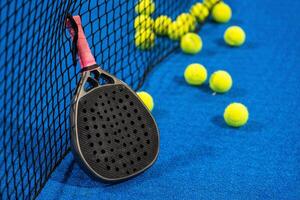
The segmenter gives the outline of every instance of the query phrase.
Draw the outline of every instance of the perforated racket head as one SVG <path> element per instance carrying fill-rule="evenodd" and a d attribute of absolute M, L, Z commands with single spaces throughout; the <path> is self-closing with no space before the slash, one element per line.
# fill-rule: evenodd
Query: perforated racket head
<path fill-rule="evenodd" d="M 91 72 L 84 72 L 76 94 L 72 110 L 72 133 L 71 135 L 73 147 L 77 156 L 87 171 L 94 176 L 106 182 L 112 182 L 124 180 L 136 175 L 142 172 L 151 166 L 155 161 L 157 157 L 159 148 L 159 134 L 157 126 L 150 112 L 142 102 L 140 98 L 125 84 L 121 81 L 101 70 L 99 69 Z M 92 73 L 97 73 L 101 77 L 105 79 L 106 84 L 102 85 L 97 85 L 95 76 L 91 77 Z M 94 86 L 88 89 L 85 88 L 86 83 Z"/>

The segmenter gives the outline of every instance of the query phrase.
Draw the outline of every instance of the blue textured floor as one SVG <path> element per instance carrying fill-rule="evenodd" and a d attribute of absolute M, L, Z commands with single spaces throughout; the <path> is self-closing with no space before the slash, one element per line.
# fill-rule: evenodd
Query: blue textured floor
<path fill-rule="evenodd" d="M 300 45 L 299 41 L 300 29 L 299 22 L 300 16 L 299 12 L 300 2 L 292 0 L 283 1 L 265 0 L 257 1 L 252 0 L 234 1 L 229 1 L 233 9 L 233 19 L 229 24 L 219 25 L 212 23 L 207 24 L 201 32 L 204 45 L 203 51 L 198 56 L 187 56 L 178 51 L 155 68 L 149 76 L 143 88 L 152 94 L 156 103 L 153 113 L 158 123 L 161 134 L 161 148 L 159 158 L 153 167 L 141 175 L 135 178 L 117 185 L 109 186 L 91 180 L 79 167 L 73 160 L 73 156 L 69 154 L 52 176 L 40 194 L 39 199 L 197 199 L 300 199 L 300 88 Z M 184 83 L 183 74 L 185 66 L 194 62 L 199 62 L 205 65 L 210 73 L 219 69 L 228 70 L 234 79 L 234 86 L 228 94 L 213 96 L 207 85 L 200 87 L 191 87 Z M 221 116 L 226 105 L 235 101 L 241 102 L 248 106 L 250 113 L 249 123 L 241 129 L 230 129 L 224 123 Z M 244 47 L 238 48 L 228 48 L 222 41 L 223 31 L 230 25 L 241 25 L 247 33 L 247 41 Z"/>

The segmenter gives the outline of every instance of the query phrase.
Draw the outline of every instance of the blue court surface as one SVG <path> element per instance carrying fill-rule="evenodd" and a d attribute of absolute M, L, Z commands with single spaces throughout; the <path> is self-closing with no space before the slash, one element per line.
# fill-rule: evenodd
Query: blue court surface
<path fill-rule="evenodd" d="M 300 1 L 248 0 L 239 1 L 227 0 L 233 10 L 233 19 L 227 24 L 221 25 L 211 22 L 207 23 L 200 32 L 204 45 L 202 52 L 195 56 L 184 55 L 179 49 L 154 68 L 147 78 L 142 89 L 151 93 L 156 103 L 153 112 L 159 126 L 161 140 L 159 157 L 156 163 L 148 170 L 139 176 L 125 182 L 113 185 L 106 185 L 93 180 L 83 172 L 70 152 L 53 174 L 38 197 L 40 199 L 156 199 L 300 199 L 300 75 L 300 45 L 299 41 L 300 29 L 299 23 L 300 15 L 299 11 Z M 207 84 L 200 87 L 193 87 L 186 84 L 183 78 L 183 73 L 186 66 L 197 61 L 206 66 L 210 75 L 214 70 L 226 69 L 232 76 L 234 83 L 232 90 L 228 93 L 223 95 L 213 95 Z M 239 129 L 228 128 L 223 120 L 222 115 L 225 108 L 230 102 L 241 102 L 249 108 L 250 118 L 247 125 Z M 239 48 L 231 48 L 225 45 L 222 39 L 225 29 L 231 25 L 241 25 L 247 33 L 247 40 L 245 45 Z"/>

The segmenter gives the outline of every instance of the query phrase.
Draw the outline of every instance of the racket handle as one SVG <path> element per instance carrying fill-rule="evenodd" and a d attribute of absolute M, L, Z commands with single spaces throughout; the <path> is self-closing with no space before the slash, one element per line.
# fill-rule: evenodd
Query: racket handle
<path fill-rule="evenodd" d="M 90 48 L 82 28 L 81 20 L 80 16 L 76 15 L 78 16 L 73 16 L 73 18 L 75 21 L 77 25 L 78 29 L 78 38 L 77 45 L 79 60 L 81 68 L 84 68 L 90 66 L 97 64 L 96 63 L 95 59 L 91 52 Z M 70 33 L 73 39 L 75 32 L 72 28 L 68 22 L 67 21 L 67 25 Z"/>

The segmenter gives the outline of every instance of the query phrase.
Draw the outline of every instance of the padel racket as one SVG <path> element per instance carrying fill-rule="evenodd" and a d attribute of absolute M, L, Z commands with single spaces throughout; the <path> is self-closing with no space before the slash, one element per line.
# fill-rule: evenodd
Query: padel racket
<path fill-rule="evenodd" d="M 71 110 L 71 123 L 72 127 L 71 136 L 73 151 L 85 170 L 95 177 L 106 182 L 113 182 L 125 180 L 139 174 L 151 166 L 155 161 L 158 155 L 159 147 L 159 131 L 154 119 L 150 112 L 133 90 L 120 80 L 100 68 L 96 63 L 84 34 L 79 16 L 75 16 L 67 20 L 67 24 L 72 38 L 77 40 L 77 47 L 79 59 L 82 70 L 81 78 L 76 90 Z M 76 29 L 70 24 L 77 25 Z"/>

